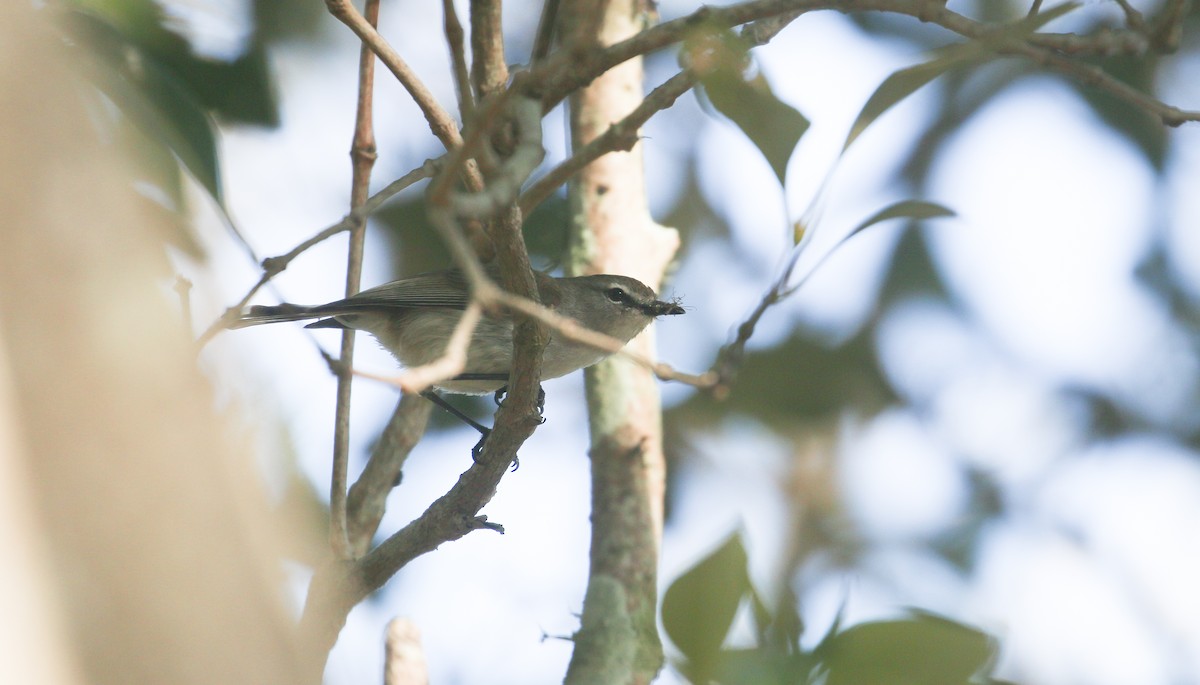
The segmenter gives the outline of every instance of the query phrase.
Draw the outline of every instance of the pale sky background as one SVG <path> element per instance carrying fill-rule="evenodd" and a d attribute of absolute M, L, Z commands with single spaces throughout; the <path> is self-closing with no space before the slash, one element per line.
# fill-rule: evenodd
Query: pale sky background
<path fill-rule="evenodd" d="M 1057 389 L 1063 384 L 1117 390 L 1150 419 L 1168 420 L 1197 388 L 1196 353 L 1159 303 L 1133 278 L 1133 270 L 1158 238 L 1169 241 L 1171 265 L 1200 297 L 1200 126 L 1174 130 L 1165 189 L 1130 143 L 1113 135 L 1059 79 L 1033 76 L 993 100 L 956 135 L 933 169 L 930 196 L 959 214 L 926 227 L 938 268 L 963 303 L 967 318 L 938 302 L 913 300 L 889 313 L 876 343 L 889 377 L 912 404 L 869 419 L 846 417 L 840 436 L 841 486 L 853 519 L 878 546 L 858 573 L 827 574 L 802 587 L 809 642 L 822 635 L 844 600 L 849 622 L 896 615 L 903 606 L 920 606 L 976 625 L 1002 639 L 999 675 L 1027 683 L 1151 684 L 1200 681 L 1200 461 L 1191 449 L 1150 436 L 1086 444 L 1079 409 Z M 326 672 L 330 685 L 381 682 L 383 627 L 396 614 L 417 621 L 435 684 L 560 682 L 570 655 L 569 642 L 550 638 L 575 631 L 586 579 L 589 497 L 581 374 L 546 383 L 548 421 L 521 450 L 521 469 L 505 478 L 484 513 L 507 527 L 505 536 L 478 531 L 414 562 L 350 617 Z M 736 127 L 705 115 L 690 94 L 643 131 L 652 207 L 661 216 L 681 190 L 684 154 L 695 155 L 706 198 L 730 225 L 746 266 L 729 267 L 728 246 L 714 242 L 688 244 L 680 270 L 665 292 L 683 297 L 690 313 L 659 324 L 660 355 L 678 368 L 701 371 L 772 280 L 788 242 L 787 224 L 800 215 L 831 168 L 851 123 L 869 95 L 889 73 L 923 59 L 907 46 L 867 37 L 839 14 L 807 14 L 755 56 L 777 94 L 814 122 L 792 159 L 785 202 L 770 169 Z M 229 206 L 260 256 L 280 254 L 346 213 L 357 47 L 351 35 L 330 21 L 327 51 L 298 43 L 272 52 L 284 123 L 279 130 L 228 129 L 221 150 Z M 745 529 L 756 581 L 771 589 L 787 511 L 782 489 L 791 448 L 751 421 L 739 418 L 694 437 L 703 456 L 682 466 L 682 488 L 663 544 L 663 588 L 734 529 Z M 289 429 L 285 438 L 269 423 L 259 427 L 267 475 L 280 473 L 279 456 L 294 450 L 303 471 L 327 492 L 334 382 L 301 327 L 281 325 L 222 334 L 204 360 L 230 408 L 251 404 Z M 801 320 L 840 337 L 854 332 L 872 304 L 898 228 L 882 226 L 856 238 L 831 258 L 799 294 L 766 316 L 753 345 L 777 344 Z M 890 182 L 908 141 L 926 127 L 936 82 L 874 124 L 837 168 L 811 259 L 865 217 L 903 196 Z M 965 511 L 962 460 L 994 475 L 1012 512 L 981 533 L 979 572 L 967 581 L 914 544 Z M 393 532 L 421 511 L 467 468 L 475 435 L 464 430 L 430 437 L 412 455 L 380 530 Z M 444 103 L 453 103 L 436 3 L 385 2 L 382 28 Z M 380 68 L 377 188 L 438 152 L 414 107 Z M 259 273 L 211 216 L 201 224 L 211 261 L 180 266 L 198 284 L 196 310 L 202 326 L 243 293 Z M 344 239 L 335 239 L 297 259 L 274 283 L 288 301 L 314 303 L 338 298 L 344 283 Z M 361 380 L 355 386 L 352 444 L 357 463 L 395 405 L 392 389 Z M 1178 107 L 1200 108 L 1199 59 L 1194 52 L 1171 59 L 1160 95 Z M 364 286 L 389 280 L 381 240 L 370 236 Z M 238 43 L 237 29 L 215 21 L 196 30 L 211 50 Z M 385 373 L 392 359 L 362 335 L 356 365 Z M 564 154 L 561 112 L 547 117 L 545 136 L 552 161 Z M 650 65 L 652 86 L 674 72 L 672 57 Z M 514 28 L 535 21 L 510 2 L 506 18 Z M 663 2 L 666 19 L 693 10 L 692 3 Z M 686 387 L 665 386 L 668 403 L 688 396 Z M 336 336 L 321 332 L 316 340 L 336 351 Z M 215 4 L 236 19 L 238 4 Z M 658 683 L 681 682 L 668 668 Z"/>

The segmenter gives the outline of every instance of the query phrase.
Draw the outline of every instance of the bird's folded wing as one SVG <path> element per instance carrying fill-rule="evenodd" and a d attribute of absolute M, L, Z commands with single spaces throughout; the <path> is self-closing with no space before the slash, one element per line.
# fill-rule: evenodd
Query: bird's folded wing
<path fill-rule="evenodd" d="M 459 271 L 437 271 L 418 275 L 390 282 L 361 292 L 349 298 L 313 308 L 314 312 L 323 314 L 352 313 L 357 311 L 422 307 L 436 307 L 464 309 L 468 301 L 466 280 Z"/>

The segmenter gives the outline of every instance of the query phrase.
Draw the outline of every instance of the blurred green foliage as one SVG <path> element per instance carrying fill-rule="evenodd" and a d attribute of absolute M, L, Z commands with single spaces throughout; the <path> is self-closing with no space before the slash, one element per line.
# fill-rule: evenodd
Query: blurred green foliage
<path fill-rule="evenodd" d="M 974 628 L 917 610 L 900 619 L 860 624 L 843 629 L 836 623 L 815 649 L 802 649 L 798 633 L 784 641 L 772 636 L 773 624 L 801 625 L 799 604 L 792 597 L 767 612 L 740 564 L 748 556 L 736 535 L 669 586 L 663 601 L 663 627 L 684 658 L 676 666 L 691 682 L 753 684 L 991 683 L 996 641 Z M 798 324 L 780 344 L 748 350 L 736 384 L 723 403 L 699 394 L 672 408 L 665 417 L 673 460 L 699 457 L 697 432 L 711 431 L 732 417 L 750 420 L 799 447 L 805 436 L 848 415 L 864 421 L 890 407 L 922 410 L 889 379 L 876 349 L 882 318 L 894 307 L 916 298 L 938 303 L 968 322 L 972 316 L 941 276 L 916 220 L 892 252 L 875 307 L 853 334 L 838 342 Z M 1021 59 L 990 60 L 991 55 L 974 45 L 946 47 L 946 33 L 903 17 L 868 12 L 848 15 L 863 30 L 880 38 L 905 41 L 916 50 L 935 51 L 931 60 L 897 72 L 883 82 L 861 110 L 846 145 L 891 107 L 936 78 L 939 88 L 929 126 L 908 145 L 896 182 L 910 197 L 922 197 L 935 159 L 986 105 L 1023 80 L 1049 73 Z M 1200 447 L 1200 401 L 1166 418 L 1152 419 L 1118 389 L 1060 387 L 1061 400 L 1080 406 L 1088 440 L 1099 444 L 1122 436 L 1156 434 L 1169 441 Z M 912 542 L 966 575 L 973 571 L 983 530 L 1011 513 L 1010 494 L 991 474 L 962 461 L 967 498 L 961 514 L 938 533 Z M 1169 154 L 1170 133 L 1154 116 L 1080 82 L 1053 75 L 1081 95 L 1081 100 L 1114 134 L 1133 143 L 1153 170 L 1164 174 Z M 1200 349 L 1200 305 L 1186 291 L 1160 245 L 1147 256 L 1137 276 L 1170 313 L 1176 329 L 1185 333 L 1194 357 Z M 1154 55 L 1090 57 L 1084 60 L 1141 92 L 1153 94 L 1165 60 Z M 668 217 L 707 228 L 693 233 L 698 240 L 729 240 L 720 218 L 689 191 Z M 853 534 L 825 536 L 806 555 L 824 552 L 844 565 L 856 564 L 864 540 Z M 1015 3 L 978 3 L 979 17 L 1015 22 L 1020 31 L 1037 30 L 1045 17 L 1025 21 Z M 738 632 L 735 647 L 725 644 L 739 611 L 752 616 L 752 645 Z M 1183 45 L 1194 45 L 1200 20 L 1186 23 Z"/>
<path fill-rule="evenodd" d="M 749 42 L 727 29 L 702 25 L 693 30 L 682 46 L 681 60 L 699 74 L 702 88 L 697 91 L 714 109 L 730 119 L 753 143 L 768 162 L 781 185 L 785 184 L 788 159 L 811 123 L 802 114 L 775 96 L 766 78 L 760 73 L 749 73 L 751 63 Z"/>
<path fill-rule="evenodd" d="M 64 5 L 60 24 L 68 46 L 76 49 L 80 63 L 86 65 L 92 82 L 117 110 L 111 126 L 132 153 L 142 182 L 157 192 L 143 194 L 153 207 L 166 212 L 173 228 L 169 241 L 194 255 L 200 252 L 190 233 L 190 210 L 185 200 L 181 167 L 221 206 L 223 192 L 218 149 L 216 121 L 274 127 L 280 121 L 264 44 L 252 35 L 239 56 L 226 61 L 199 55 L 166 14 L 162 5 L 151 0 L 72 0 Z"/>
<path fill-rule="evenodd" d="M 780 629 L 800 624 L 796 605 L 786 602 L 774 611 L 768 608 L 750 580 L 747 554 L 740 535 L 736 533 L 669 586 L 663 598 L 662 614 L 664 630 L 685 658 L 676 666 L 691 682 L 727 685 L 794 685 L 808 683 L 831 685 L 964 685 L 994 682 L 988 677 L 995 660 L 996 644 L 987 634 L 964 624 L 915 609 L 898 619 L 867 622 L 844 628 L 838 619 L 813 650 L 802 648 L 799 632 Z M 751 647 L 723 648 L 741 606 L 748 607 L 752 622 Z"/>

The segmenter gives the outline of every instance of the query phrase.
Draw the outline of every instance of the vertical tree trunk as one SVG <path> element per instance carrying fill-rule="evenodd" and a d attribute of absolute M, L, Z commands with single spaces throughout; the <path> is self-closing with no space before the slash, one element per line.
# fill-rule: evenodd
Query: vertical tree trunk
<path fill-rule="evenodd" d="M 590 419 L 593 498 L 591 564 L 582 625 L 567 677 L 569 683 L 611 682 L 649 683 L 661 668 L 663 657 L 655 620 L 658 552 L 661 534 L 665 468 L 661 440 L 661 412 L 657 382 L 649 372 L 621 359 L 611 359 L 587 370 L 586 377 Z M 676 231 L 656 225 L 647 209 L 641 145 L 628 152 L 607 155 L 585 169 L 571 188 L 572 250 L 570 268 L 575 274 L 618 273 L 635 277 L 656 289 L 679 244 Z M 643 65 L 639 57 L 610 70 L 571 98 L 572 146 L 584 146 L 634 109 L 643 98 Z M 570 46 L 592 43 L 611 44 L 643 30 L 647 18 L 638 0 L 591 0 L 564 5 L 560 34 Z M 650 356 L 654 352 L 653 326 L 632 342 L 631 347 Z"/>

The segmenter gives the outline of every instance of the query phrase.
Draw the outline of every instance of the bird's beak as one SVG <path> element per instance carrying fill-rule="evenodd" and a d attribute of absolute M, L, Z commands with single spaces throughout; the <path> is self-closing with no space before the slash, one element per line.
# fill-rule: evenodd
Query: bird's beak
<path fill-rule="evenodd" d="M 646 314 L 655 317 L 667 315 L 680 315 L 685 313 L 684 308 L 675 302 L 656 301 L 644 305 L 643 310 Z"/>

